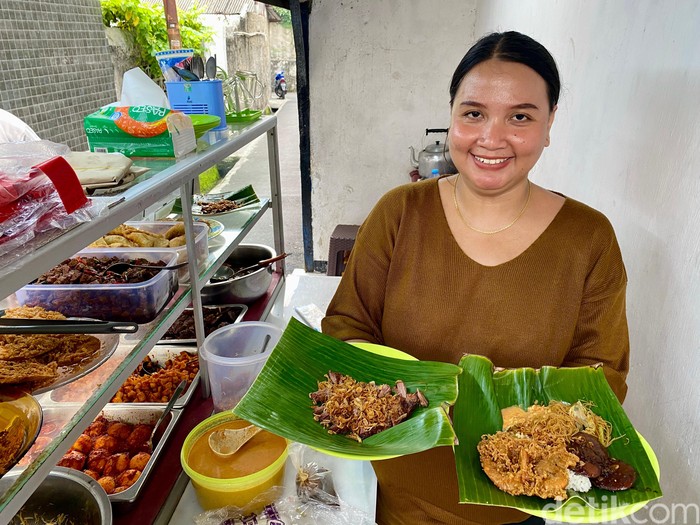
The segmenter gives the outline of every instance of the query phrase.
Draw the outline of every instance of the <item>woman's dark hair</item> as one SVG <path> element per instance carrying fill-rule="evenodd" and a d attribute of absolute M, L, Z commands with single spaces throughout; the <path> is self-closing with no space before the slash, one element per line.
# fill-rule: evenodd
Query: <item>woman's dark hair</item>
<path fill-rule="evenodd" d="M 496 59 L 508 62 L 516 62 L 529 67 L 539 74 L 546 82 L 550 109 L 551 111 L 558 102 L 561 87 L 559 75 L 555 61 L 545 47 L 530 37 L 514 31 L 499 33 L 492 33 L 483 37 L 470 48 L 457 67 L 453 75 L 450 87 L 450 106 L 452 106 L 459 86 L 463 78 L 477 65 L 490 59 Z"/>

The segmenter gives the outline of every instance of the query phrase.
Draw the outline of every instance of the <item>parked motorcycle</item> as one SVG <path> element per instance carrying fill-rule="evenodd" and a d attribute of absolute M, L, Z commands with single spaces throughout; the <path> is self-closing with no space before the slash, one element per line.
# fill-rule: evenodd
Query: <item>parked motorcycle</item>
<path fill-rule="evenodd" d="M 285 98 L 287 90 L 286 81 L 284 77 L 284 72 L 280 71 L 275 77 L 275 82 L 274 91 L 278 98 L 283 99 Z"/>

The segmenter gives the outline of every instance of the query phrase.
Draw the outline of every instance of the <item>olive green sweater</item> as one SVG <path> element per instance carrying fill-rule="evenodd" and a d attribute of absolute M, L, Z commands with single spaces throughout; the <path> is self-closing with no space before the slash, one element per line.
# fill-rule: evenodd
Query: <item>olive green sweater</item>
<path fill-rule="evenodd" d="M 394 188 L 381 199 L 361 227 L 341 282 L 323 321 L 323 332 L 343 340 L 362 339 L 402 350 L 422 360 L 435 360 L 456 363 L 464 353 L 482 354 L 501 367 L 579 366 L 602 363 L 609 383 L 621 401 L 625 395 L 629 345 L 625 307 L 626 273 L 612 226 L 602 213 L 569 198 L 544 232 L 520 256 L 494 267 L 483 266 L 470 258 L 459 248 L 449 229 L 440 200 L 437 178 Z M 528 516 L 510 509 L 459 504 L 454 457 L 449 447 L 440 447 L 429 451 L 373 464 L 380 484 L 377 513 L 379 525 L 498 523 L 523 521 Z"/>

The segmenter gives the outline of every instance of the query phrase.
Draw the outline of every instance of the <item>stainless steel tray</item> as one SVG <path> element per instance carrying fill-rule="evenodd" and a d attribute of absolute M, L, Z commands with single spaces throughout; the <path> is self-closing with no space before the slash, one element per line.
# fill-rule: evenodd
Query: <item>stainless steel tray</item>
<path fill-rule="evenodd" d="M 166 453 L 164 447 L 169 437 L 182 414 L 182 410 L 173 408 L 170 419 L 165 429 L 156 442 L 149 461 L 136 482 L 129 488 L 119 493 L 108 495 L 110 502 L 114 505 L 129 505 L 137 499 L 155 463 L 162 454 Z M 35 445 L 37 449 L 31 448 L 28 454 L 29 458 L 20 462 L 21 466 L 26 466 L 30 459 L 38 455 L 45 446 L 60 433 L 62 427 L 72 418 L 82 405 L 74 403 L 66 403 L 62 406 L 56 405 L 44 409 L 45 417 L 45 423 Z M 158 405 L 136 404 L 107 404 L 99 414 L 108 419 L 133 424 L 143 423 L 148 424 L 155 424 L 166 407 Z"/>
<path fill-rule="evenodd" d="M 203 311 L 224 308 L 235 308 L 240 310 L 240 311 L 231 324 L 234 324 L 242 320 L 248 309 L 247 305 L 239 304 L 224 304 L 220 305 L 203 305 Z M 197 346 L 197 339 L 161 339 L 157 344 L 159 345 L 168 344 L 189 345 Z M 192 312 L 193 308 L 186 308 L 182 315 L 190 315 L 184 312 Z"/>
<path fill-rule="evenodd" d="M 154 347 L 148 354 L 152 361 L 163 365 L 168 360 L 184 351 L 190 354 L 195 358 L 199 358 L 195 347 L 191 348 L 183 346 L 167 346 L 163 345 Z M 174 408 L 183 409 L 190 400 L 197 385 L 200 379 L 200 373 L 199 370 L 185 391 L 174 404 Z M 152 406 L 165 407 L 167 402 L 161 403 L 147 402 L 149 403 L 132 402 L 127 403 L 110 403 L 111 406 L 120 407 L 125 407 L 147 405 Z"/>
<path fill-rule="evenodd" d="M 127 506 L 131 504 L 138 498 L 147 479 L 155 463 L 164 451 L 164 447 L 182 413 L 181 409 L 172 409 L 169 423 L 155 446 L 150 459 L 137 481 L 130 487 L 122 492 L 108 495 L 111 503 L 116 506 Z M 165 407 L 142 404 L 107 404 L 101 413 L 105 418 L 134 424 L 138 423 L 155 424 Z"/>
<path fill-rule="evenodd" d="M 78 391 L 74 393 L 64 388 L 52 391 L 46 395 L 49 399 L 41 398 L 41 402 L 48 407 L 53 404 L 74 403 L 79 402 L 86 397 Z M 158 346 L 153 348 L 148 355 L 156 362 L 163 363 L 168 359 L 184 351 L 191 353 L 195 358 L 197 355 L 196 349 L 183 346 Z M 189 401 L 199 381 L 200 371 L 195 376 L 185 392 L 178 400 L 174 406 L 177 408 L 183 408 Z M 113 363 L 109 363 L 109 367 L 105 369 L 103 374 L 100 374 L 93 379 L 88 376 L 83 379 L 90 379 L 90 383 L 85 386 L 90 392 L 96 387 L 91 383 L 98 382 L 102 382 L 116 367 L 122 361 L 116 361 Z M 113 405 L 123 405 L 127 407 L 134 405 L 151 405 L 164 407 L 167 403 L 158 403 L 150 402 L 146 403 L 131 402 L 127 403 L 109 403 Z M 69 390 L 72 385 L 66 386 Z M 97 370 L 101 372 L 102 368 Z"/>

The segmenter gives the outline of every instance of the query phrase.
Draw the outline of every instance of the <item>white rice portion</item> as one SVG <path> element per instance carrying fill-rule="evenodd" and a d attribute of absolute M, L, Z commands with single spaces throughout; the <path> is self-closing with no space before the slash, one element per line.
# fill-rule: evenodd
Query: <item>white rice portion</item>
<path fill-rule="evenodd" d="M 589 478 L 585 476 L 577 474 L 570 470 L 567 470 L 568 478 L 568 484 L 565 490 L 570 490 L 578 492 L 584 493 L 589 491 L 591 487 L 591 483 Z"/>

